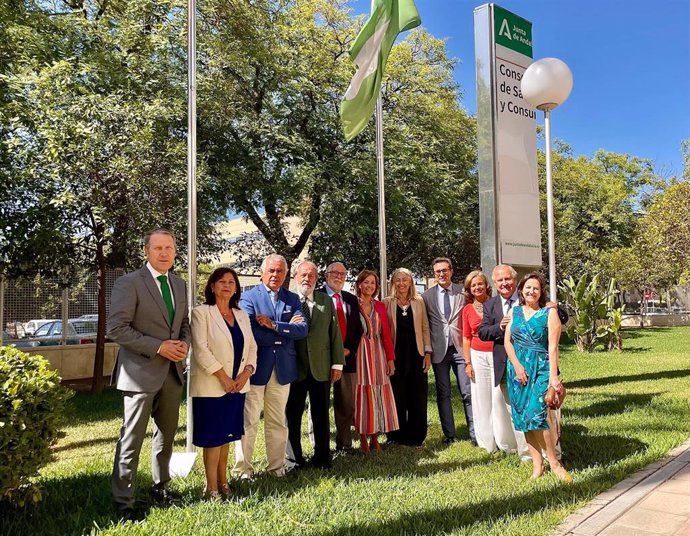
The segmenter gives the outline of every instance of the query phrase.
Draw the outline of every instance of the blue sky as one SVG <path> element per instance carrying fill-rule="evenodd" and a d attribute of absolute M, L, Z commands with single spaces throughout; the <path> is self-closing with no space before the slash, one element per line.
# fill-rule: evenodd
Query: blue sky
<path fill-rule="evenodd" d="M 655 160 L 657 172 L 666 177 L 682 174 L 681 140 L 690 138 L 690 2 L 686 0 L 502 0 L 499 5 L 532 22 L 534 58 L 557 57 L 566 62 L 573 73 L 574 85 L 569 99 L 552 113 L 552 136 L 562 139 L 571 145 L 575 154 L 591 155 L 599 148 Z M 475 93 L 473 9 L 483 3 L 464 0 L 415 0 L 424 26 L 434 36 L 447 39 L 449 55 L 460 60 L 455 75 L 463 90 L 462 104 L 473 116 L 476 108 Z M 351 0 L 350 5 L 356 12 L 369 12 L 369 0 Z M 543 124 L 543 114 L 539 113 L 538 123 Z"/>

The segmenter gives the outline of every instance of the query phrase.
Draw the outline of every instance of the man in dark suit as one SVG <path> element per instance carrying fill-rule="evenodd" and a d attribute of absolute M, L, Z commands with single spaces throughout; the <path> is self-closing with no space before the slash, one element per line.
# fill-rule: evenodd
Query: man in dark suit
<path fill-rule="evenodd" d="M 331 469 L 332 463 L 329 447 L 330 433 L 329 415 L 330 395 L 330 384 L 341 379 L 344 361 L 343 346 L 335 308 L 331 299 L 322 293 L 314 293 L 317 277 L 317 268 L 311 261 L 303 261 L 295 267 L 295 280 L 303 314 L 309 327 L 307 338 L 296 341 L 298 372 L 298 379 L 291 384 L 286 410 L 289 443 L 288 456 L 288 466 L 302 468 L 305 464 L 301 442 L 301 423 L 305 408 L 306 398 L 308 393 L 311 419 L 313 424 L 314 446 L 313 466 L 322 469 Z"/>
<path fill-rule="evenodd" d="M 497 290 L 498 294 L 485 302 L 482 321 L 478 333 L 481 340 L 493 342 L 494 386 L 500 386 L 505 400 L 505 411 L 510 415 L 511 411 L 507 391 L 506 382 L 501 380 L 505 377 L 507 358 L 504 342 L 505 330 L 512 317 L 511 311 L 514 305 L 519 304 L 517 290 L 517 271 L 510 265 L 501 264 L 496 266 L 492 272 L 492 279 Z M 495 438 L 499 449 L 509 451 L 517 451 L 521 458 L 526 461 L 531 461 L 526 441 L 523 433 L 513 429 L 514 437 Z M 568 316 L 565 310 L 558 308 L 558 313 L 562 323 L 567 323 Z M 557 307 L 554 303 L 548 302 L 546 307 Z M 498 408 L 494 411 L 503 411 L 503 408 Z M 560 444 L 557 451 L 560 452 Z"/>
<path fill-rule="evenodd" d="M 344 348 L 345 363 L 341 379 L 334 383 L 334 412 L 336 428 L 336 450 L 347 451 L 352 451 L 352 436 L 351 429 L 354 424 L 354 399 L 356 380 L 356 356 L 363 332 L 360 316 L 359 303 L 357 297 L 349 292 L 343 290 L 347 272 L 345 266 L 339 262 L 335 262 L 328 265 L 325 277 L 326 285 L 320 290 L 332 299 L 335 308 Z"/>
<path fill-rule="evenodd" d="M 118 278 L 113 287 L 107 333 L 109 338 L 120 345 L 113 375 L 118 390 L 122 392 L 124 404 L 124 419 L 116 449 L 112 480 L 112 492 L 119 516 L 126 519 L 133 516 L 135 484 L 140 452 L 149 418 L 153 416 L 152 469 L 153 482 L 152 495 L 156 502 L 167 502 L 172 498 L 167 486 L 170 479 L 169 465 L 178 419 L 182 390 L 184 366 L 189 344 L 191 340 L 185 282 L 170 272 L 174 262 L 176 251 L 174 236 L 168 230 L 158 229 L 147 234 L 144 239 L 144 247 L 148 262 L 143 268 Z"/>
<path fill-rule="evenodd" d="M 461 311 L 464 304 L 464 293 L 462 287 L 451 280 L 453 273 L 452 262 L 447 258 L 436 258 L 432 264 L 437 284 L 426 291 L 422 296 L 425 303 L 431 333 L 432 351 L 432 363 L 436 385 L 437 404 L 445 443 L 455 442 L 455 425 L 451 399 L 451 389 L 450 370 L 454 372 L 462 399 L 469 434 L 471 442 L 476 446 L 472 410 L 470 380 L 465 371 L 465 362 L 463 352 L 461 326 Z"/>
<path fill-rule="evenodd" d="M 291 383 L 298 378 L 296 355 L 294 341 L 307 337 L 308 330 L 297 295 L 281 287 L 287 275 L 287 263 L 284 257 L 274 254 L 266 257 L 261 264 L 262 283 L 241 295 L 240 307 L 249 314 L 253 334 L 258 346 L 256 371 L 251 378 L 251 386 L 245 401 L 245 434 L 235 448 L 236 462 L 232 473 L 241 478 L 252 478 L 254 470 L 251 462 L 261 413 L 263 408 L 265 439 L 269 473 L 279 477 L 285 474 L 285 456 L 288 434 L 285 422 L 285 410 Z"/>

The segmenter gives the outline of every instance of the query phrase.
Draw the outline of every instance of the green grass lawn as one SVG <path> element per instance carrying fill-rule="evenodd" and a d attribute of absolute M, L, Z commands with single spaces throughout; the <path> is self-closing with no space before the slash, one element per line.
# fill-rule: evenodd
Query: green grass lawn
<path fill-rule="evenodd" d="M 168 509 L 148 506 L 145 521 L 117 525 L 110 497 L 110 475 L 114 448 L 120 425 L 121 402 L 118 392 L 110 391 L 96 397 L 80 393 L 71 400 L 67 433 L 54 448 L 54 458 L 41 472 L 39 482 L 45 498 L 39 505 L 17 508 L 0 503 L 0 535 L 77 534 L 159 535 L 249 534 L 301 534 L 337 536 L 351 534 L 453 534 L 544 535 L 576 509 L 629 474 L 658 459 L 690 436 L 690 327 L 628 330 L 623 353 L 578 354 L 571 345 L 561 348 L 561 372 L 569 392 L 563 411 L 562 440 L 565 464 L 575 477 L 575 485 L 566 488 L 552 475 L 532 482 L 530 464 L 520 464 L 516 456 L 488 454 L 464 440 L 445 447 L 436 410 L 432 377 L 429 400 L 430 432 L 424 448 L 392 447 L 377 455 L 337 457 L 331 473 L 308 470 L 279 479 L 260 475 L 253 483 L 235 483 L 233 500 L 214 504 L 202 502 L 203 470 L 199 458 L 189 479 L 174 481 L 172 487 L 183 494 L 183 503 Z M 150 475 L 150 442 L 142 450 L 137 493 L 146 506 Z M 454 392 L 456 422 L 461 438 L 468 438 L 459 397 Z M 255 457 L 263 461 L 263 435 L 261 430 Z M 177 449 L 184 449 L 183 430 L 177 437 Z"/>

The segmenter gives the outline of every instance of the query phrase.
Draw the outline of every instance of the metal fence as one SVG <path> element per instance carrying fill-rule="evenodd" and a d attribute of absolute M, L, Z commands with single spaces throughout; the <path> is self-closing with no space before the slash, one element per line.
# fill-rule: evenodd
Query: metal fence
<path fill-rule="evenodd" d="M 82 321 L 95 322 L 98 318 L 98 281 L 95 273 L 87 273 L 79 276 L 75 276 L 66 281 L 56 278 L 36 277 L 32 279 L 8 279 L 0 278 L 0 326 L 4 327 L 0 335 L 0 344 L 15 344 L 19 347 L 54 344 L 70 344 L 69 330 L 62 330 L 60 326 L 74 324 L 79 328 Z M 36 328 L 49 322 L 59 322 L 60 332 L 58 337 L 44 338 L 32 337 Z M 111 291 L 115 280 L 126 272 L 122 270 L 109 270 L 106 275 L 105 289 L 106 303 L 106 317 L 109 311 Z M 203 302 L 203 291 L 210 272 L 202 270 L 197 275 L 197 303 Z M 260 283 L 259 275 L 240 274 L 240 283 L 244 291 Z M 90 337 L 79 337 L 75 335 L 75 341 L 87 341 Z M 186 273 L 179 274 L 186 279 Z"/>

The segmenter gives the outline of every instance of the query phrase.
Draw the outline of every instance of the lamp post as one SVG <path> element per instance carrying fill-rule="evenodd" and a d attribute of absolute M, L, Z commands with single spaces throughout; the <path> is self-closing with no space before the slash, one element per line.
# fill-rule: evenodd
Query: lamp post
<path fill-rule="evenodd" d="M 548 231 L 550 300 L 555 303 L 557 298 L 553 199 L 552 169 L 551 162 L 551 111 L 564 102 L 570 94 L 573 84 L 572 72 L 564 62 L 556 58 L 544 58 L 533 63 L 527 68 L 521 80 L 521 90 L 524 100 L 535 108 L 544 111 L 547 202 L 547 223 Z"/>

